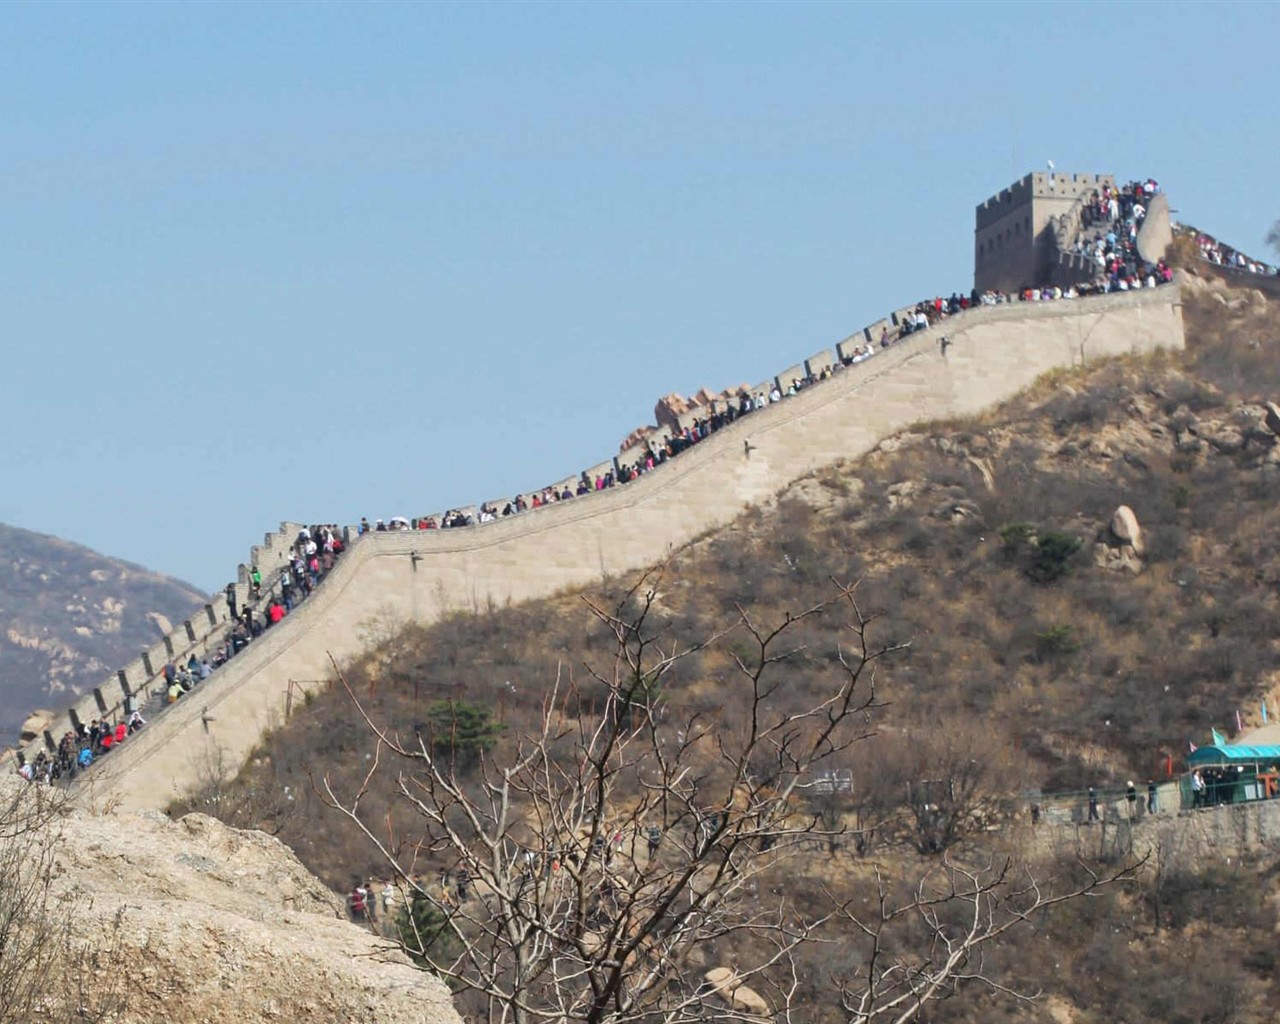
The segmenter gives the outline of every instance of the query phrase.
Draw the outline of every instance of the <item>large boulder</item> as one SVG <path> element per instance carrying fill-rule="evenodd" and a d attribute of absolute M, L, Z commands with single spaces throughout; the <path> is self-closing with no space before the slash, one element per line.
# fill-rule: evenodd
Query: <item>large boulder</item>
<path fill-rule="evenodd" d="M 1168 202 L 1165 193 L 1161 192 L 1152 197 L 1147 205 L 1147 212 L 1137 237 L 1137 246 L 1139 254 L 1145 262 L 1154 263 L 1165 256 L 1173 240 Z"/>
<path fill-rule="evenodd" d="M 655 407 L 655 419 L 659 428 L 672 431 L 679 431 L 679 417 L 694 407 L 694 403 L 689 399 L 676 393 L 671 393 L 660 398 Z"/>
<path fill-rule="evenodd" d="M 679 417 L 695 409 L 709 409 L 715 403 L 721 410 L 730 402 L 736 402 L 739 394 L 750 391 L 747 385 L 743 384 L 737 387 L 715 392 L 705 387 L 700 389 L 692 397 L 686 397 L 673 393 L 663 396 L 655 406 L 655 420 L 659 427 L 676 431 L 680 429 Z"/>
<path fill-rule="evenodd" d="M 1144 553 L 1145 547 L 1141 529 L 1136 516 L 1132 509 L 1126 505 L 1121 505 L 1115 511 L 1111 521 L 1110 530 L 1116 540 L 1133 548 L 1136 554 L 1140 555 Z"/>
<path fill-rule="evenodd" d="M 688 398 L 677 393 L 667 394 L 658 400 L 654 412 L 656 427 L 640 427 L 630 433 L 622 443 L 620 450 L 624 451 L 633 444 L 641 442 L 655 433 L 677 432 L 681 429 L 679 418 L 693 409 L 710 409 L 713 404 L 722 409 L 730 403 L 737 403 L 739 395 L 751 392 L 746 384 L 716 392 L 704 387 Z"/>
<path fill-rule="evenodd" d="M 1138 573 L 1143 568 L 1142 556 L 1145 551 L 1145 542 L 1141 528 L 1136 516 L 1129 506 L 1121 505 L 1116 509 L 1108 526 L 1101 530 L 1094 545 L 1094 563 L 1101 568 Z"/>
<path fill-rule="evenodd" d="M 1275 435 L 1280 436 L 1280 407 L 1273 402 L 1269 401 L 1265 403 L 1265 421 L 1266 425 Z"/>
<path fill-rule="evenodd" d="M 625 437 L 620 444 L 619 449 L 620 454 L 626 452 L 633 447 L 644 443 L 656 432 L 657 428 L 650 426 L 642 426 L 636 428 Z"/>
<path fill-rule="evenodd" d="M 769 1004 L 759 993 L 742 983 L 735 971 L 725 966 L 707 971 L 704 975 L 705 981 L 713 993 L 725 1001 L 736 1010 L 754 1017 L 767 1018 L 770 1014 Z"/>
<path fill-rule="evenodd" d="M 53 711 L 43 709 L 35 711 L 22 723 L 20 733 L 21 742 L 25 744 L 33 741 L 40 737 L 47 728 L 52 724 L 56 717 Z"/>

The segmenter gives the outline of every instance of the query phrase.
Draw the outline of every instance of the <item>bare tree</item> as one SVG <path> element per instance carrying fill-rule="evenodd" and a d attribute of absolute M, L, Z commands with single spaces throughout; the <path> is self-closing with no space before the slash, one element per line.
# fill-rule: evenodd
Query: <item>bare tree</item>
<path fill-rule="evenodd" d="M 1280 255 L 1280 220 L 1277 220 L 1271 227 L 1268 232 L 1265 239 L 1267 245 L 1271 246 Z"/>
<path fill-rule="evenodd" d="M 53 869 L 53 845 L 49 841 L 49 827 L 55 819 L 60 791 L 24 784 L 9 794 L 0 817 L 0 1024 L 33 1019 L 46 976 L 55 968 L 61 942 L 50 909 L 50 886 Z"/>
<path fill-rule="evenodd" d="M 197 782 L 188 795 L 174 801 L 168 812 L 175 818 L 191 812 L 210 813 L 234 828 L 258 830 L 277 837 L 298 811 L 293 789 L 287 784 L 266 786 L 239 779 L 224 747 L 218 744 L 205 749 L 196 759 Z"/>
<path fill-rule="evenodd" d="M 612 609 L 588 603 L 612 643 L 611 661 L 580 685 L 565 671 L 548 688 L 536 728 L 471 766 L 419 730 L 411 740 L 371 718 L 349 686 L 346 691 L 379 741 L 368 773 L 355 792 L 340 792 L 327 777 L 318 784 L 326 800 L 363 832 L 409 889 L 410 913 L 401 918 L 408 951 L 465 993 L 476 1016 L 491 1023 L 685 1024 L 708 1020 L 757 1020 L 769 1007 L 756 985 L 789 1020 L 800 990 L 799 950 L 835 922 L 859 922 L 849 903 L 799 906 L 786 885 L 769 897 L 764 882 L 786 869 L 801 848 L 841 831 L 805 810 L 801 796 L 814 774 L 870 734 L 878 664 L 906 645 L 874 646 L 853 585 L 838 585 L 833 597 L 770 628 L 739 607 L 736 620 L 697 642 L 680 646 L 653 625 L 657 577 L 647 576 Z M 940 922 L 930 942 L 956 942 L 956 951 L 933 967 L 934 985 L 910 982 L 923 1004 L 969 963 L 965 954 L 1005 929 L 978 925 L 962 935 L 941 924 L 944 908 L 996 899 L 1021 913 L 1055 902 L 1035 889 L 1007 891 L 1007 872 L 940 896 L 922 891 L 866 934 L 880 935 L 910 912 Z M 799 706 L 787 689 L 787 665 L 804 649 L 791 641 L 801 623 L 838 618 L 830 653 L 834 679 L 825 697 Z M 730 637 L 734 675 L 722 685 L 733 715 L 680 711 L 681 663 Z M 898 973 L 876 955 L 870 1001 L 848 1000 L 852 1020 L 901 1013 Z M 396 771 L 396 799 L 414 811 L 412 833 L 397 832 L 386 814 L 369 813 L 376 774 Z M 706 979 L 701 970 L 712 950 L 732 951 L 731 976 Z M 417 879 L 442 867 L 440 885 Z"/>
<path fill-rule="evenodd" d="M 896 770 L 907 782 L 907 806 L 914 824 L 915 844 L 921 853 L 939 853 L 947 850 L 973 831 L 1000 815 L 1010 794 L 1012 781 L 1023 774 L 1012 765 L 1010 752 L 996 731 L 962 717 L 952 716 L 942 729 L 936 723 L 916 730 L 900 738 Z"/>
<path fill-rule="evenodd" d="M 971 985 L 1030 1002 L 1040 993 L 1019 991 L 999 981 L 986 963 L 985 949 L 1034 917 L 1043 915 L 1056 905 L 1098 893 L 1116 881 L 1130 877 L 1136 865 L 1128 865 L 1101 875 L 1078 863 L 1075 878 L 1055 883 L 1039 881 L 1028 868 L 1015 868 L 1009 860 L 990 860 L 977 865 L 964 865 L 946 858 L 911 888 L 895 897 L 892 887 L 877 872 L 877 888 L 870 912 L 858 912 L 847 904 L 840 914 L 853 931 L 853 957 L 859 960 L 840 981 L 841 999 L 849 1024 L 867 1024 L 882 1021 L 904 1024 L 917 1018 L 927 1003 Z"/>
<path fill-rule="evenodd" d="M 59 872 L 56 859 L 67 795 L 60 789 L 19 782 L 15 788 L 0 788 L 0 915 L 0 1024 L 22 1024 L 35 1019 L 56 1024 L 75 1021 L 92 1024 L 110 1019 L 124 1006 L 124 974 L 116 968 L 123 928 L 119 915 L 101 923 L 92 946 L 76 937 L 72 915 L 92 915 L 92 904 L 63 897 L 54 890 Z"/>

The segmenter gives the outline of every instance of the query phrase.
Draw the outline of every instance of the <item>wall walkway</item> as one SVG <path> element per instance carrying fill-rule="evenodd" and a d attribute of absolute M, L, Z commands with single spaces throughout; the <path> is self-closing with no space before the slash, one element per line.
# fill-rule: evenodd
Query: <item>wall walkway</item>
<path fill-rule="evenodd" d="M 1094 824 L 1076 820 L 1044 819 L 1037 825 L 1021 824 L 1025 851 L 1037 858 L 1077 857 L 1087 862 L 1116 861 L 1135 856 L 1164 862 L 1160 866 L 1199 869 L 1209 864 L 1225 863 L 1280 851 L 1280 800 L 1268 800 L 1187 810 L 1163 811 L 1129 820 L 1123 808 Z"/>
<path fill-rule="evenodd" d="M 1111 356 L 1184 346 L 1180 294 L 1177 286 L 1050 303 L 1021 303 L 970 310 L 716 433 L 664 466 L 624 486 L 472 528 L 365 535 L 352 545 L 325 583 L 285 621 L 262 636 L 217 674 L 106 759 L 85 785 L 91 798 L 132 807 L 162 807 L 198 781 L 203 766 L 220 754 L 232 769 L 243 763 L 265 729 L 280 724 L 290 686 L 312 687 L 331 676 L 330 655 L 340 663 L 359 655 L 373 639 L 406 622 L 430 623 L 446 612 L 526 600 L 650 566 L 703 533 L 726 523 L 820 466 L 863 455 L 886 437 L 916 423 L 974 414 L 1011 397 L 1046 371 Z"/>
<path fill-rule="evenodd" d="M 156 692 L 165 688 L 163 668 L 167 661 L 185 662 L 192 653 L 202 657 L 227 640 L 233 627 L 226 591 L 221 591 L 211 597 L 202 609 L 142 652 L 137 657 L 79 697 L 75 703 L 58 714 L 39 737 L 27 745 L 23 752 L 30 760 L 42 749 L 53 752 L 65 733 L 99 718 L 119 719 L 126 716 L 128 708 L 143 708 Z M 249 568 L 255 566 L 261 569 L 265 580 L 283 565 L 300 528 L 298 524 L 282 523 L 279 531 L 265 535 L 263 544 L 252 547 L 248 563 L 238 566 L 238 581 L 233 584 L 239 608 L 245 607 L 249 600 Z"/>

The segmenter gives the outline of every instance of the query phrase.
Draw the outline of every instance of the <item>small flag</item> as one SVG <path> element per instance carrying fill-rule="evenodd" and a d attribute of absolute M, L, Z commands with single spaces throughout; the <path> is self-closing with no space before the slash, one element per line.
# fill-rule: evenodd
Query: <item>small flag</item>
<path fill-rule="evenodd" d="M 1227 741 L 1216 729 L 1211 727 L 1212 742 L 1215 747 L 1222 747 L 1227 745 Z"/>
<path fill-rule="evenodd" d="M 1243 732 L 1242 720 L 1240 711 L 1237 708 L 1236 713 L 1237 732 L 1238 734 Z"/>
<path fill-rule="evenodd" d="M 1198 749 L 1197 745 L 1193 742 L 1189 741 L 1190 752 L 1193 753 Z"/>

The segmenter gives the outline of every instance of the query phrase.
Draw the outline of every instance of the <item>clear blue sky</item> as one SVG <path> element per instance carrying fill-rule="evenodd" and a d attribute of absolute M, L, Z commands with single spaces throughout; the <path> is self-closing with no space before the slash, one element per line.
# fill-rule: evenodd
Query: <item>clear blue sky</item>
<path fill-rule="evenodd" d="M 756 381 L 852 332 L 896 304 L 970 285 L 974 204 L 1051 158 L 1059 169 L 1156 176 L 1184 218 L 1261 257 L 1266 226 L 1276 219 L 1280 5 L 465 4 L 58 4 L 6 5 L 1 12 L 0 293 L 4 332 L 0 521 L 64 537 L 216 589 L 279 520 L 331 521 L 428 512 L 539 486 L 607 457 L 664 393 Z"/>

